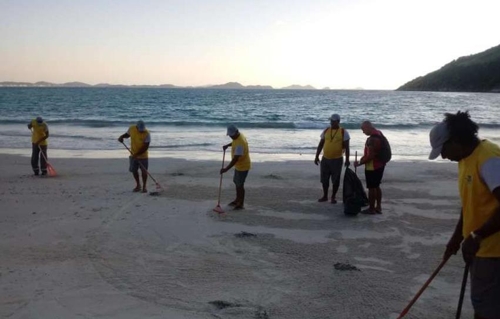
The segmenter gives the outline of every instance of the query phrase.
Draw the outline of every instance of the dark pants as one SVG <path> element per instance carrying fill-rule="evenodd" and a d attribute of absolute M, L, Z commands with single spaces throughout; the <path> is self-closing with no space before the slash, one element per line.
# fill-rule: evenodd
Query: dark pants
<path fill-rule="evenodd" d="M 47 145 L 40 145 L 32 144 L 32 148 L 31 165 L 35 174 L 38 175 L 41 167 L 41 170 L 43 175 L 47 174 L 47 167 L 46 163 L 47 151 Z M 40 152 L 40 147 L 42 151 L 45 156 L 43 156 Z M 40 167 L 39 165 L 40 162 Z"/>

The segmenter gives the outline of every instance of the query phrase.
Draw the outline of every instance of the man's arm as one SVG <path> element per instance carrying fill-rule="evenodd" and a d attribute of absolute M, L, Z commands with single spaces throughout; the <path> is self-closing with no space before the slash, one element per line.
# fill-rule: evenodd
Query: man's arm
<path fill-rule="evenodd" d="M 500 208 L 496 210 L 495 214 L 490 217 L 481 227 L 474 231 L 474 233 L 483 239 L 488 237 L 494 234 L 499 231 L 500 231 Z M 492 193 L 499 203 L 500 203 L 500 187 L 496 187 Z"/>
<path fill-rule="evenodd" d="M 455 255 L 458 251 L 463 240 L 462 229 L 463 231 L 463 211 L 461 211 L 459 220 L 456 226 L 453 234 L 446 246 L 446 248 L 445 252 L 443 256 L 443 259 L 448 259 L 451 255 Z"/>
<path fill-rule="evenodd" d="M 31 131 L 32 127 L 32 123 L 31 122 L 27 125 L 28 129 L 30 129 Z"/>
<path fill-rule="evenodd" d="M 141 148 L 136 153 L 131 156 L 136 157 L 142 154 L 148 150 L 150 143 L 146 143 L 146 141 Z"/>
<path fill-rule="evenodd" d="M 45 136 L 39 139 L 35 144 L 38 145 L 49 137 L 49 130 L 47 129 L 46 133 L 45 131 Z"/>
<path fill-rule="evenodd" d="M 475 236 L 472 235 L 472 233 L 465 239 L 462 245 L 462 253 L 464 261 L 467 263 L 471 262 L 476 255 L 480 248 L 480 244 L 482 240 L 500 231 L 500 208 L 498 208 L 492 216 L 479 228 L 473 231 Z M 492 193 L 500 204 L 500 187 L 497 187 Z"/>
<path fill-rule="evenodd" d="M 322 138 L 319 143 L 317 147 L 316 154 L 314 162 L 317 166 L 319 162 L 319 156 L 323 148 L 325 142 L 326 141 Z"/>
<path fill-rule="evenodd" d="M 229 143 L 225 145 L 223 145 L 223 150 L 225 151 L 228 147 L 232 145 L 232 142 Z"/>
<path fill-rule="evenodd" d="M 128 138 L 131 136 L 127 133 L 129 132 L 122 134 L 118 139 L 119 142 L 122 143 L 123 143 L 124 138 Z"/>
<path fill-rule="evenodd" d="M 345 165 L 347 168 L 350 164 L 350 140 L 345 140 L 347 141 L 343 141 L 343 146 L 345 150 Z"/>
<path fill-rule="evenodd" d="M 374 159 L 377 153 L 378 146 L 377 148 L 377 145 L 381 142 L 377 139 L 372 137 L 369 137 L 367 141 L 367 146 L 368 150 L 367 154 L 362 157 L 359 162 L 357 166 L 361 166 Z"/>
<path fill-rule="evenodd" d="M 222 174 L 230 170 L 237 162 L 241 156 L 242 155 L 235 155 L 232 159 L 230 163 L 226 167 L 221 169 L 220 172 L 220 174 Z"/>

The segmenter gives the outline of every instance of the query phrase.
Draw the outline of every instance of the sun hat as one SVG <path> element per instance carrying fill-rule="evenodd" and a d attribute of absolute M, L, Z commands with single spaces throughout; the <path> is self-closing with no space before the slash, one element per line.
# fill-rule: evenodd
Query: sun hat
<path fill-rule="evenodd" d="M 340 115 L 339 115 L 335 113 L 336 114 L 332 114 L 330 118 L 331 121 L 336 121 L 340 122 Z"/>
<path fill-rule="evenodd" d="M 236 126 L 231 124 L 227 128 L 227 134 L 225 134 L 231 137 L 235 135 L 237 132 L 238 134 L 238 130 Z"/>
<path fill-rule="evenodd" d="M 145 129 L 145 124 L 142 120 L 138 120 L 136 125 L 139 132 L 143 132 Z"/>
<path fill-rule="evenodd" d="M 447 124 L 443 121 L 436 125 L 432 128 L 429 135 L 430 143 L 432 149 L 429 155 L 429 159 L 433 160 L 437 158 L 441 154 L 442 148 L 444 143 L 449 140 L 450 136 L 449 130 Z"/>

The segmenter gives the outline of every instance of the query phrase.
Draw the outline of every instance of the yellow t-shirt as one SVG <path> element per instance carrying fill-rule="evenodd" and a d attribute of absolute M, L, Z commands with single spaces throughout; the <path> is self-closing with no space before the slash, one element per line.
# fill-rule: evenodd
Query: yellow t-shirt
<path fill-rule="evenodd" d="M 127 133 L 130 135 L 131 141 L 131 149 L 132 153 L 135 153 L 141 149 L 145 143 L 150 143 L 150 134 L 148 130 L 146 128 L 142 133 L 138 130 L 136 125 L 131 125 Z M 148 158 L 148 151 L 145 151 L 145 152 L 137 156 L 137 159 L 144 159 Z"/>
<path fill-rule="evenodd" d="M 232 141 L 231 148 L 231 155 L 232 159 L 236 154 L 242 156 L 238 160 L 234 166 L 236 170 L 241 171 L 246 171 L 250 170 L 251 166 L 251 161 L 250 159 L 248 143 L 245 136 L 240 132 L 238 138 Z"/>
<path fill-rule="evenodd" d="M 482 179 L 480 173 L 482 165 L 489 159 L 496 157 L 500 157 L 500 147 L 484 139 L 468 157 L 459 161 L 458 168 L 459 180 L 458 182 L 462 205 L 463 217 L 463 227 L 462 231 L 464 238 L 468 237 L 472 231 L 476 230 L 482 226 L 496 211 L 500 206 L 500 204 Z M 482 240 L 477 256 L 480 257 L 500 257 L 500 231 Z"/>
<path fill-rule="evenodd" d="M 31 122 L 32 132 L 32 143 L 34 143 L 46 136 L 46 134 L 48 131 L 48 127 L 46 123 L 45 122 L 39 123 L 34 118 Z M 39 143 L 39 145 L 43 145 L 44 146 L 48 145 L 48 142 L 46 138 L 45 140 Z"/>
<path fill-rule="evenodd" d="M 324 138 L 323 152 L 323 156 L 327 159 L 337 159 L 343 157 L 343 148 L 344 132 L 343 134 L 344 129 L 340 127 L 337 129 L 333 129 L 330 127 L 324 131 L 321 138 Z"/>

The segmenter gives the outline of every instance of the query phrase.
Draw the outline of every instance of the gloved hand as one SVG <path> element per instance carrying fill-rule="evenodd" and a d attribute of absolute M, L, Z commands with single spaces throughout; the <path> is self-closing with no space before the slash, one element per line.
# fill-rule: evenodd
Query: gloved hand
<path fill-rule="evenodd" d="M 462 244 L 462 253 L 463 259 L 466 263 L 470 263 L 475 256 L 478 251 L 480 247 L 480 240 L 476 238 L 477 239 L 473 239 L 472 236 L 468 236 L 464 241 Z"/>
<path fill-rule="evenodd" d="M 456 255 L 461 246 L 463 239 L 462 235 L 454 235 L 449 241 L 446 246 L 446 249 L 443 256 L 443 260 L 448 258 L 452 255 Z"/>

